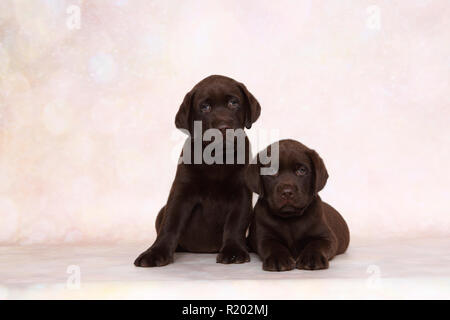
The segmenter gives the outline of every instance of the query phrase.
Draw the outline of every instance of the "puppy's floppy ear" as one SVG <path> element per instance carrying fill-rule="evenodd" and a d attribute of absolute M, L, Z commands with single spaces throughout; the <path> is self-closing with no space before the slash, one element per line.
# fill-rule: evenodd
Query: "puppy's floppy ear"
<path fill-rule="evenodd" d="M 263 188 L 260 173 L 260 165 L 259 165 L 255 163 L 250 163 L 247 167 L 245 171 L 245 180 L 248 187 L 251 191 L 263 196 Z"/>
<path fill-rule="evenodd" d="M 252 125 L 259 117 L 261 112 L 261 108 L 259 103 L 253 95 L 249 92 L 244 84 L 240 83 L 238 83 L 240 89 L 246 98 L 246 101 L 248 106 L 246 111 L 245 120 L 245 127 L 249 129 L 250 129 Z"/>
<path fill-rule="evenodd" d="M 326 168 L 322 159 L 315 150 L 310 150 L 309 155 L 313 165 L 314 169 L 313 190 L 314 194 L 316 194 L 323 189 L 325 185 L 328 178 L 328 174 Z"/>
<path fill-rule="evenodd" d="M 193 97 L 193 91 L 195 90 L 192 90 L 186 94 L 181 105 L 180 106 L 175 118 L 175 122 L 176 128 L 180 129 L 184 129 L 190 131 L 190 114 Z"/>

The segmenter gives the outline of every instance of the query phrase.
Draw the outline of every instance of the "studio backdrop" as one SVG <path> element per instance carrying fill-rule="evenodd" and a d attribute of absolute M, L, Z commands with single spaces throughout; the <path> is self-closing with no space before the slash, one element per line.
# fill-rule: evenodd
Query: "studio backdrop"
<path fill-rule="evenodd" d="M 277 139 L 293 138 L 316 150 L 324 160 L 330 177 L 320 196 L 340 211 L 348 223 L 353 239 L 374 239 L 390 237 L 429 237 L 449 235 L 450 146 L 450 8 L 447 0 L 363 1 L 161 1 L 1 0 L 0 5 L 0 244 L 134 242 L 151 243 L 155 236 L 154 221 L 159 209 L 165 204 L 174 175 L 184 135 L 175 129 L 174 118 L 184 96 L 198 81 L 211 74 L 223 74 L 244 83 L 260 102 L 263 113 L 248 133 L 255 152 Z"/>

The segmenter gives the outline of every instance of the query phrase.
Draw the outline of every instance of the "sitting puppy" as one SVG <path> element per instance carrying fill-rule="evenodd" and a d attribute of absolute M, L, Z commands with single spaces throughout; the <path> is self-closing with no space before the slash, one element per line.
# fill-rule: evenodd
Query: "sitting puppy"
<path fill-rule="evenodd" d="M 249 166 L 246 172 L 247 183 L 252 191 L 259 194 L 259 198 L 254 209 L 254 214 L 249 233 L 249 244 L 252 250 L 258 253 L 263 261 L 263 269 L 269 271 L 287 271 L 295 268 L 311 270 L 324 269 L 328 268 L 329 262 L 334 256 L 345 252 L 349 243 L 349 231 L 345 221 L 337 211 L 329 205 L 321 200 L 318 193 L 324 187 L 328 177 L 323 161 L 315 151 L 294 140 L 281 140 L 278 145 L 279 155 L 279 171 L 272 175 L 260 175 L 260 168 L 264 166 L 260 162 L 261 152 L 257 158 L 258 162 Z M 277 151 L 271 144 L 264 154 Z"/>
<path fill-rule="evenodd" d="M 142 267 L 164 266 L 172 262 L 175 250 L 202 253 L 218 252 L 217 263 L 242 263 L 250 260 L 246 245 L 245 234 L 250 221 L 252 209 L 252 194 L 245 184 L 244 171 L 249 162 L 249 142 L 244 132 L 246 157 L 241 163 L 226 164 L 230 161 L 218 161 L 208 164 L 191 162 L 195 157 L 192 153 L 186 161 L 178 165 L 176 175 L 166 204 L 160 211 L 156 220 L 157 238 L 153 245 L 136 259 L 134 265 Z M 243 84 L 227 77 L 215 75 L 206 78 L 197 84 L 185 97 L 175 118 L 175 126 L 190 134 L 182 153 L 182 159 L 188 146 L 192 151 L 197 147 L 202 153 L 207 147 L 203 141 L 198 144 L 195 135 L 195 127 L 200 123 L 203 131 L 213 128 L 220 130 L 215 132 L 224 136 L 234 129 L 250 128 L 260 115 L 260 104 Z M 229 150 L 217 149 L 214 157 L 224 158 L 230 154 Z M 223 148 L 229 145 L 224 143 Z"/>

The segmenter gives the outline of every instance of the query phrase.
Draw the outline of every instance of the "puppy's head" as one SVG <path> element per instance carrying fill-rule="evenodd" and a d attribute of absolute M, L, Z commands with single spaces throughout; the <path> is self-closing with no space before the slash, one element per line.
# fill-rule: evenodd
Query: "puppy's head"
<path fill-rule="evenodd" d="M 270 166 L 270 164 L 262 164 L 259 158 L 262 153 L 258 155 L 257 163 L 249 165 L 246 171 L 246 180 L 250 189 L 265 199 L 270 208 L 272 213 L 284 217 L 298 216 L 303 214 L 304 210 L 311 202 L 318 192 L 324 188 L 328 177 L 328 174 L 323 161 L 315 151 L 294 140 L 281 140 L 279 143 L 279 167 L 278 172 L 272 175 L 261 175 L 260 170 L 262 166 Z M 264 152 L 264 154 L 270 153 L 271 145 Z"/>
<path fill-rule="evenodd" d="M 201 121 L 203 132 L 212 128 L 221 130 L 224 134 L 227 129 L 237 129 L 250 128 L 252 124 L 258 119 L 261 109 L 259 103 L 243 84 L 224 76 L 216 75 L 212 75 L 199 82 L 191 91 L 187 93 L 180 107 L 175 119 L 176 128 L 188 130 L 192 134 L 194 121 Z"/>

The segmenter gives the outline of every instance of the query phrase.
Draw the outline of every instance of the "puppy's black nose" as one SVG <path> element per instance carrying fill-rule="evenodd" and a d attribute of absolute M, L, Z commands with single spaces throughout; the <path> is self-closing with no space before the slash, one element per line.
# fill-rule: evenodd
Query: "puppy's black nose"
<path fill-rule="evenodd" d="M 281 197 L 284 199 L 289 200 L 287 199 L 292 199 L 294 195 L 294 191 L 292 187 L 284 187 L 281 191 Z"/>

